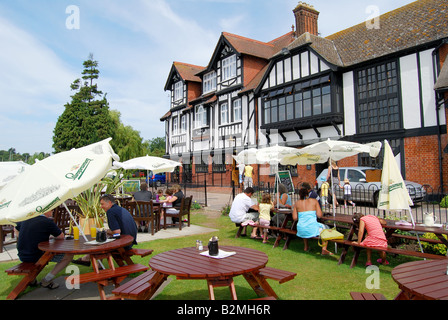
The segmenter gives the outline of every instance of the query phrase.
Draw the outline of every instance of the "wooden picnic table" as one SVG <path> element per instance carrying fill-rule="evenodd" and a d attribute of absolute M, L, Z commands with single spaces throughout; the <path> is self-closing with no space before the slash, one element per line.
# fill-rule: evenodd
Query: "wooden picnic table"
<path fill-rule="evenodd" d="M 448 300 L 448 277 L 447 272 L 448 264 L 448 260 L 424 260 L 405 263 L 398 266 L 393 269 L 391 274 L 393 279 L 398 285 L 401 291 L 400 292 L 395 299 L 398 300 Z"/>
<path fill-rule="evenodd" d="M 220 249 L 226 252 L 235 252 L 235 254 L 224 258 L 215 258 L 203 255 L 194 247 L 181 248 L 161 253 L 151 258 L 149 265 L 152 269 L 151 273 L 147 272 L 150 277 L 143 282 L 149 281 L 150 283 L 143 283 L 145 292 L 144 295 L 145 299 L 151 298 L 155 292 L 170 275 L 176 276 L 177 279 L 184 280 L 193 280 L 202 279 L 207 281 L 210 300 L 215 300 L 214 289 L 216 287 L 229 286 L 232 299 L 236 300 L 237 296 L 233 280 L 235 276 L 243 275 L 250 285 L 259 296 L 265 295 L 277 298 L 276 294 L 272 288 L 266 280 L 267 278 L 277 280 L 282 283 L 293 279 L 296 274 L 286 271 L 265 267 L 268 261 L 268 256 L 263 252 L 248 248 L 232 246 L 221 246 Z M 132 298 L 129 292 L 125 293 L 121 289 L 114 292 L 116 294 Z M 142 284 L 135 283 L 134 286 L 141 286 Z M 139 291 L 139 295 L 144 294 Z"/>
<path fill-rule="evenodd" d="M 8 296 L 7 299 L 15 299 L 19 294 L 25 290 L 27 286 L 35 280 L 38 275 L 56 254 L 65 254 L 84 255 L 89 254 L 94 271 L 93 273 L 81 274 L 79 278 L 80 283 L 91 282 L 97 282 L 101 299 L 107 299 L 103 289 L 108 283 L 109 279 L 117 285 L 129 274 L 146 270 L 149 268 L 138 264 L 134 264 L 124 247 L 129 246 L 133 241 L 133 237 L 128 235 L 122 235 L 119 239 L 99 245 L 88 245 L 82 237 L 78 240 L 64 240 L 52 239 L 48 241 L 42 242 L 37 247 L 44 252 L 40 259 L 35 263 L 22 263 L 6 271 L 11 275 L 23 275 L 24 277 Z M 121 261 L 125 261 L 128 265 L 115 268 L 112 255 L 119 256 Z M 107 259 L 110 269 L 100 270 L 98 264 L 101 259 Z M 92 240 L 89 235 L 87 237 L 88 241 Z"/>
<path fill-rule="evenodd" d="M 347 224 L 350 230 L 347 239 L 343 240 L 333 240 L 342 245 L 343 249 L 338 264 L 340 264 L 344 262 L 347 252 L 350 247 L 354 247 L 355 253 L 352 260 L 351 267 L 355 267 L 361 249 L 369 248 L 364 246 L 350 243 L 354 241 L 353 236 L 357 236 L 358 230 L 357 226 L 353 222 L 353 215 L 337 214 L 335 215 L 325 215 L 319 220 L 329 223 L 334 223 L 338 224 L 342 223 Z M 412 226 L 397 224 L 395 220 L 389 220 L 385 219 L 387 224 L 382 227 L 386 230 L 385 236 L 388 242 L 394 237 L 402 237 L 416 239 L 418 237 L 404 236 L 396 233 L 397 230 L 420 233 L 433 233 L 440 239 L 439 242 L 448 245 L 448 242 L 443 235 L 448 235 L 448 230 L 441 227 L 429 227 L 419 224 Z M 392 253 L 415 256 L 423 258 L 436 259 L 443 259 L 447 257 L 437 255 L 400 249 L 390 248 L 386 249 L 386 250 L 378 248 L 370 248 L 376 250 L 381 250 Z M 429 241 L 431 240 L 421 238 L 420 241 Z"/>

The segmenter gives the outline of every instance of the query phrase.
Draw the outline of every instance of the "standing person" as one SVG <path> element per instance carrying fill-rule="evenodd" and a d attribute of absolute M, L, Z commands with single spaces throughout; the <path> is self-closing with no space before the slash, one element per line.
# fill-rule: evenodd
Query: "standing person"
<path fill-rule="evenodd" d="M 251 187 L 253 187 L 253 170 L 254 170 L 252 166 L 251 165 L 247 165 L 245 166 L 244 175 L 244 188 Z"/>
<path fill-rule="evenodd" d="M 336 190 L 342 188 L 340 185 L 341 180 L 340 177 L 339 167 L 338 166 L 334 160 L 331 160 L 331 164 L 328 168 L 327 177 L 327 181 L 328 181 L 332 182 L 330 184 L 333 202 L 333 206 L 337 207 L 338 203 L 336 197 Z"/>
<path fill-rule="evenodd" d="M 325 208 L 328 203 L 329 205 L 328 201 L 329 183 L 326 181 L 322 183 L 321 188 L 321 203 Z"/>
<path fill-rule="evenodd" d="M 243 184 L 244 178 L 244 174 L 245 166 L 242 162 L 241 164 L 238 164 L 239 178 L 239 185 Z"/>
<path fill-rule="evenodd" d="M 370 214 L 365 216 L 359 213 L 354 215 L 353 220 L 354 224 L 358 226 L 359 225 L 358 237 L 357 241 L 352 241 L 368 247 L 379 247 L 388 248 L 387 240 L 383 231 L 383 225 L 386 225 L 386 221 Z M 382 263 L 384 265 L 388 265 L 389 263 L 386 259 L 386 254 L 383 250 L 380 253 L 381 258 L 377 260 L 378 263 Z M 366 266 L 372 265 L 371 258 L 372 249 L 366 249 L 367 259 Z M 367 236 L 363 241 L 364 232 L 367 231 Z"/>
<path fill-rule="evenodd" d="M 262 226 L 269 227 L 271 218 L 270 213 L 274 206 L 269 193 L 264 193 L 262 197 L 261 201 L 259 204 L 259 225 Z M 267 234 L 267 230 L 268 229 L 264 228 L 263 239 L 263 243 L 268 243 Z"/>
<path fill-rule="evenodd" d="M 355 204 L 355 203 L 351 201 L 351 190 L 352 188 L 348 179 L 345 179 L 344 182 L 344 207 L 347 208 L 347 202 L 351 204 L 354 208 Z"/>
<path fill-rule="evenodd" d="M 37 247 L 40 242 L 48 241 L 51 236 L 58 241 L 64 240 L 65 236 L 63 232 L 58 227 L 54 222 L 52 218 L 53 210 L 52 210 L 40 216 L 17 223 L 16 229 L 18 232 L 18 239 L 17 246 L 19 259 L 23 262 L 36 263 L 44 253 Z M 56 255 L 51 261 L 56 263 L 56 264 L 52 271 L 45 276 L 40 283 L 42 287 L 50 289 L 56 289 L 60 285 L 52 281 L 57 274 L 65 268 L 73 259 L 73 255 L 69 254 L 65 254 L 63 255 Z M 37 284 L 36 280 L 30 285 L 35 285 Z"/>
<path fill-rule="evenodd" d="M 309 251 L 308 238 L 316 237 L 320 235 L 320 232 L 324 229 L 328 228 L 327 226 L 321 223 L 317 222 L 317 218 L 322 218 L 322 212 L 319 204 L 317 200 L 308 197 L 308 190 L 302 187 L 299 191 L 299 200 L 295 202 L 293 209 L 293 218 L 296 222 L 298 219 L 297 228 L 297 236 L 303 238 L 305 246 L 304 247 L 304 251 Z M 323 244 L 321 254 L 324 255 L 332 255 L 334 254 L 327 250 L 328 241 L 324 241 Z"/>
<path fill-rule="evenodd" d="M 258 220 L 259 216 L 258 212 L 259 208 L 257 204 L 255 204 L 251 198 L 254 193 L 254 189 L 251 187 L 247 187 L 249 188 L 244 189 L 243 193 L 238 194 L 233 200 L 229 214 L 231 221 L 238 224 L 239 223 L 248 222 L 246 225 L 251 221 L 254 222 Z M 257 229 L 258 228 L 254 227 L 251 234 L 251 238 L 257 238 Z"/>
<path fill-rule="evenodd" d="M 134 200 L 137 201 L 151 201 L 152 199 L 152 193 L 153 192 L 149 191 L 148 184 L 144 182 L 140 184 L 140 191 L 135 192 L 133 196 Z"/>

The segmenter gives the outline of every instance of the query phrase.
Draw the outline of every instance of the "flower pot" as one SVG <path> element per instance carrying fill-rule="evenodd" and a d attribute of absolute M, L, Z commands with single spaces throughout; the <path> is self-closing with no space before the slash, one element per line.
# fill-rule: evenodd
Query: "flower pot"
<path fill-rule="evenodd" d="M 93 227 L 97 227 L 94 218 L 87 218 L 89 219 L 83 218 L 79 218 L 79 225 L 80 229 L 82 229 L 85 235 L 90 235 L 90 228 Z"/>

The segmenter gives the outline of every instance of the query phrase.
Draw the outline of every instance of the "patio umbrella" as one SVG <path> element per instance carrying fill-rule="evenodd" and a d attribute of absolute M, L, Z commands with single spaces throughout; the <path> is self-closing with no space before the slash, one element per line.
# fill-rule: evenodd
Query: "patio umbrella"
<path fill-rule="evenodd" d="M 391 211 L 399 211 L 404 210 L 409 212 L 413 226 L 415 226 L 415 222 L 413 216 L 411 208 L 413 202 L 406 187 L 391 148 L 387 140 L 384 140 L 384 156 L 381 180 L 381 190 L 379 194 L 377 209 Z M 415 232 L 420 247 L 420 251 L 424 252 L 417 232 Z"/>
<path fill-rule="evenodd" d="M 376 142 L 364 144 L 361 144 L 353 142 L 337 140 L 332 140 L 328 139 L 328 140 L 310 145 L 300 149 L 295 149 L 294 153 L 284 156 L 280 163 L 284 165 L 297 165 L 295 164 L 303 165 L 320 163 L 324 163 L 330 160 L 338 161 L 344 158 L 359 154 L 360 153 L 369 153 L 371 157 L 377 157 L 381 148 L 381 142 Z"/>
<path fill-rule="evenodd" d="M 146 155 L 146 156 L 131 159 L 124 162 L 114 161 L 113 165 L 117 168 L 122 168 L 126 170 L 134 169 L 149 170 L 153 171 L 153 173 L 169 172 L 173 172 L 177 166 L 183 165 L 179 162 L 159 157 L 151 156 Z"/>
<path fill-rule="evenodd" d="M 6 161 L 4 162 L 0 162 L 0 189 L 13 179 L 15 177 L 21 173 L 30 165 L 22 161 Z"/>
<path fill-rule="evenodd" d="M 384 140 L 384 157 L 381 180 L 381 189 L 378 200 L 378 209 L 389 211 L 399 211 L 404 210 L 409 211 L 413 225 L 415 225 L 411 210 L 413 203 L 402 177 L 396 161 L 395 160 L 392 150 L 387 140 Z"/>
<path fill-rule="evenodd" d="M 108 142 L 112 139 L 111 138 L 81 148 L 59 153 L 37 162 L 29 167 L 22 173 L 0 190 L 0 224 L 14 224 L 40 215 L 53 209 L 67 200 L 74 197 L 89 188 L 102 179 L 112 166 L 112 159 L 120 160 Z M 71 214 L 66 206 L 67 211 Z"/>

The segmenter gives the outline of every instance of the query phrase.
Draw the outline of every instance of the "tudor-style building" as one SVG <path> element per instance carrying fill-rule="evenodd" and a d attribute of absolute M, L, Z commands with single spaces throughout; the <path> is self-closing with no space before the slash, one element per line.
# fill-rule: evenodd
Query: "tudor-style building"
<path fill-rule="evenodd" d="M 188 164 L 192 174 L 199 171 L 211 173 L 208 183 L 230 185 L 231 155 L 245 148 L 261 148 L 275 144 L 300 147 L 328 139 L 344 139 L 361 143 L 388 139 L 400 164 L 403 176 L 409 180 L 437 187 L 448 180 L 446 117 L 448 66 L 444 63 L 448 53 L 448 0 L 420 0 L 379 16 L 374 26 L 370 22 L 362 23 L 324 38 L 318 35 L 318 10 L 301 2 L 293 11 L 296 21 L 296 30 L 268 43 L 261 42 L 226 33 L 222 34 L 207 68 L 196 67 L 194 76 L 181 73 L 175 62 L 164 90 L 170 90 L 173 98 L 169 112 L 161 119 L 167 123 L 167 153 L 172 157 L 181 154 L 183 163 Z M 293 181 L 313 181 L 325 165 L 289 168 L 295 177 Z M 381 165 L 382 158 L 372 159 L 364 154 L 341 161 L 340 166 Z M 185 118 L 185 144 L 177 140 L 174 128 L 178 128 L 183 114 Z M 256 181 L 270 181 L 269 171 L 256 167 Z M 184 101 L 179 99 L 182 86 Z M 213 179 L 221 172 L 220 180 Z"/>

